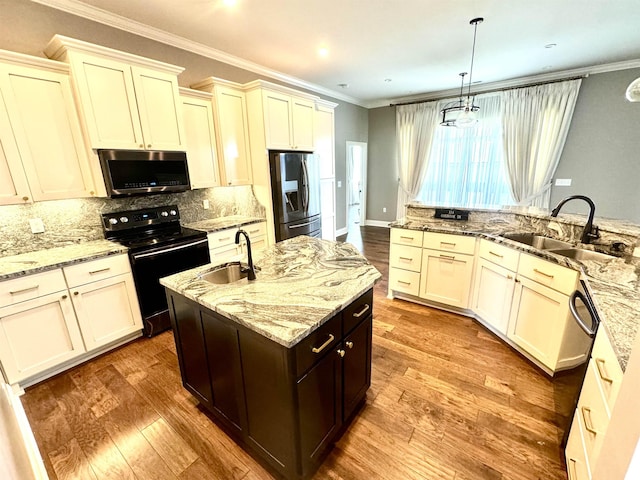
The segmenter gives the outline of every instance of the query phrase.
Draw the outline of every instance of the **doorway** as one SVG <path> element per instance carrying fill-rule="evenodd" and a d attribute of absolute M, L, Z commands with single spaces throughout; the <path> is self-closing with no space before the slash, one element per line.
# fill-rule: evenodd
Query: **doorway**
<path fill-rule="evenodd" d="M 367 143 L 346 141 L 346 168 L 347 190 L 347 232 L 359 231 L 360 226 L 364 226 L 366 219 L 366 185 L 367 163 Z"/>

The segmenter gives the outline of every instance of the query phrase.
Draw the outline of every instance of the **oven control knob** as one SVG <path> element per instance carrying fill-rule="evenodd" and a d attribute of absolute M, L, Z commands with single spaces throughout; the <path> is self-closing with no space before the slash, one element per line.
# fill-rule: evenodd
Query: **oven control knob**
<path fill-rule="evenodd" d="M 111 218 L 107 221 L 109 221 L 109 224 L 114 225 L 116 225 L 118 222 L 119 221 L 115 218 Z"/>
<path fill-rule="evenodd" d="M 177 214 L 176 210 L 170 210 L 170 212 L 169 212 L 171 216 L 173 216 L 177 215 Z"/>
<path fill-rule="evenodd" d="M 122 216 L 124 217 L 120 217 L 120 222 L 125 223 L 127 223 L 129 221 L 128 217 Z"/>
<path fill-rule="evenodd" d="M 170 216 L 168 215 L 170 214 L 166 211 L 162 211 L 161 214 L 161 216 L 166 217 Z"/>

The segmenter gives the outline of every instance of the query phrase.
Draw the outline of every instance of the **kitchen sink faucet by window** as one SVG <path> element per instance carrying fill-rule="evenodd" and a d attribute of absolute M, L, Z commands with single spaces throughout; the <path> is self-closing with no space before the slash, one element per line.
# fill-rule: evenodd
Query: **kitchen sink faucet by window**
<path fill-rule="evenodd" d="M 558 214 L 563 205 L 569 201 L 577 199 L 587 202 L 589 206 L 589 213 L 587 221 L 584 227 L 581 239 L 581 242 L 586 244 L 591 243 L 592 240 L 599 238 L 599 231 L 598 227 L 593 225 L 593 222 L 595 210 L 595 204 L 589 197 L 581 195 L 573 195 L 562 200 L 551 212 L 551 217 L 557 217 Z"/>

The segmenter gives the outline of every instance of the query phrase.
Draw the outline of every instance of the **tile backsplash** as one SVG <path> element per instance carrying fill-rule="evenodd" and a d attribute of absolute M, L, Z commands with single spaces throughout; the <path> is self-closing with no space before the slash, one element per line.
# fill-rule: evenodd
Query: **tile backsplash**
<path fill-rule="evenodd" d="M 177 204 L 179 209 L 182 223 L 189 223 L 214 218 L 236 215 L 265 217 L 265 210 L 254 197 L 251 185 L 237 187 L 221 187 L 193 190 L 181 193 L 148 195 L 118 199 L 102 198 L 92 198 L 39 202 L 23 205 L 0 206 L 0 256 L 6 256 L 76 243 L 104 238 L 101 222 L 101 214 L 111 212 L 157 206 Z M 28 219 L 41 218 L 45 228 L 45 233 L 32 234 Z M 203 200 L 209 200 L 210 209 L 204 209 Z"/>

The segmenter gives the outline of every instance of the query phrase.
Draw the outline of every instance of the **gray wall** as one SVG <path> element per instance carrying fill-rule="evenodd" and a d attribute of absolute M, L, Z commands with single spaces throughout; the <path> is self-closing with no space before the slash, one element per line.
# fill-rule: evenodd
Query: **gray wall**
<path fill-rule="evenodd" d="M 640 69 L 634 69 L 593 75 L 583 79 L 566 144 L 555 177 L 572 179 L 572 187 L 552 187 L 551 206 L 555 205 L 564 197 L 575 194 L 583 194 L 591 197 L 596 205 L 596 216 L 628 220 L 640 224 L 640 103 L 628 103 L 624 97 L 625 90 L 631 81 L 640 76 Z M 392 175 L 388 162 L 395 157 L 392 145 L 395 145 L 395 108 L 390 107 L 369 110 L 369 179 L 368 218 L 375 220 L 388 220 L 380 210 L 384 203 L 395 205 L 397 192 L 396 173 Z M 568 213 L 587 213 L 587 207 L 583 202 L 570 202 L 562 210 Z"/>
<path fill-rule="evenodd" d="M 41 57 L 45 57 L 42 52 L 54 34 L 59 34 L 184 67 L 185 71 L 179 77 L 179 84 L 186 87 L 204 78 L 213 76 L 241 83 L 246 83 L 259 78 L 275 83 L 283 83 L 272 79 L 170 46 L 78 17 L 27 0 L 0 0 L 0 12 L 2 12 L 2 29 L 0 29 L 0 49 L 12 51 Z M 367 109 L 325 96 L 320 96 L 340 105 L 335 110 L 336 140 L 336 180 L 342 181 L 342 189 L 336 189 L 337 229 L 346 228 L 346 140 L 367 142 Z"/>
<path fill-rule="evenodd" d="M 640 76 L 640 69 L 627 70 L 593 75 L 583 80 L 569 133 L 555 177 L 572 179 L 571 187 L 552 187 L 551 206 L 555 205 L 564 197 L 575 194 L 583 194 L 592 198 L 596 205 L 596 216 L 629 220 L 640 224 L 640 104 L 626 101 L 624 94 L 629 83 Z M 570 202 L 562 209 L 567 212 L 584 213 L 588 210 L 583 202 Z"/>
<path fill-rule="evenodd" d="M 381 107 L 369 110 L 369 133 L 367 183 L 367 220 L 392 221 L 396 219 L 397 190 L 396 141 L 396 107 Z M 388 209 L 386 213 L 382 212 L 384 208 Z"/>

